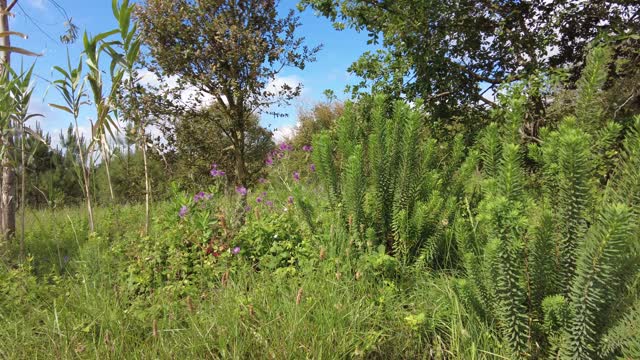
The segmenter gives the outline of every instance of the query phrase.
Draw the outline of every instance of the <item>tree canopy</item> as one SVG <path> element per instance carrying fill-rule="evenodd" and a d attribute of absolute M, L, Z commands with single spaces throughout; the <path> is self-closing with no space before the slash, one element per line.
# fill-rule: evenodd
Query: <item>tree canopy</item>
<path fill-rule="evenodd" d="M 455 109 L 465 111 L 465 104 L 494 104 L 481 93 L 488 87 L 494 87 L 501 83 L 521 79 L 543 68 L 565 67 L 577 75 L 582 65 L 587 45 L 600 34 L 625 34 L 638 31 L 640 27 L 640 6 L 636 1 L 620 0 L 610 1 L 600 0 L 579 2 L 563 0 L 501 1 L 495 0 L 472 1 L 401 0 L 302 0 L 301 5 L 311 7 L 333 21 L 336 28 L 351 27 L 369 34 L 371 43 L 382 43 L 382 49 L 375 52 L 366 52 L 349 70 L 362 77 L 362 82 L 353 88 L 354 92 L 368 86 L 396 97 L 422 98 L 437 117 L 449 117 Z"/>

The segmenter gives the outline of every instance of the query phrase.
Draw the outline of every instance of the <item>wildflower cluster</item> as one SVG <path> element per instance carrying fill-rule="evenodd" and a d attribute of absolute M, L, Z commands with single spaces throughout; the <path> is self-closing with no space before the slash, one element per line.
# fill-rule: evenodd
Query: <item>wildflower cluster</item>
<path fill-rule="evenodd" d="M 204 200 L 210 200 L 213 196 L 212 194 L 206 193 L 202 191 L 201 191 L 195 195 L 193 199 L 195 203 L 197 203 Z"/>
<path fill-rule="evenodd" d="M 258 204 L 264 203 L 267 207 L 273 207 L 273 202 L 270 200 L 268 200 L 266 199 L 267 193 L 268 192 L 264 191 L 255 199 Z"/>
<path fill-rule="evenodd" d="M 284 142 L 283 142 L 274 150 L 270 152 L 267 156 L 265 160 L 265 164 L 272 166 L 274 162 L 274 159 L 281 159 L 285 157 L 287 153 L 294 150 L 293 146 Z"/>
<path fill-rule="evenodd" d="M 222 177 L 226 175 L 225 171 L 221 170 L 218 169 L 218 165 L 215 163 L 213 163 L 210 171 L 210 175 L 213 177 Z"/>

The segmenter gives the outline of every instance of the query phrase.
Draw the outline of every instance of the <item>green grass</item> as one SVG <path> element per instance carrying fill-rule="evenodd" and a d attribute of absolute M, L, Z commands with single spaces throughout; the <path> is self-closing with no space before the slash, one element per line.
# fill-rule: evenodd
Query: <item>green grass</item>
<path fill-rule="evenodd" d="M 465 312 L 452 289 L 452 277 L 434 274 L 422 268 L 401 268 L 393 277 L 382 277 L 365 271 L 359 263 L 344 255 L 344 245 L 326 243 L 326 257 L 292 275 L 256 269 L 244 259 L 231 266 L 228 280 L 224 285 L 217 279 L 209 281 L 187 296 L 171 287 L 182 285 L 170 283 L 150 294 L 133 294 L 128 288 L 126 269 L 134 264 L 135 256 L 126 251 L 153 241 L 164 234 L 157 220 L 148 238 L 141 238 L 142 218 L 141 206 L 126 206 L 115 209 L 97 208 L 97 235 L 87 236 L 85 218 L 82 209 L 28 211 L 26 241 L 30 261 L 19 266 L 15 261 L 2 263 L 0 270 L 0 359 L 97 358 L 103 359 L 246 358 L 288 359 L 313 358 L 322 359 L 357 358 L 382 359 L 458 358 L 463 359 L 500 358 L 501 346 L 486 326 Z M 155 211 L 161 214 L 173 211 L 172 204 L 155 205 Z M 226 199 L 223 208 L 232 209 L 233 201 Z"/>

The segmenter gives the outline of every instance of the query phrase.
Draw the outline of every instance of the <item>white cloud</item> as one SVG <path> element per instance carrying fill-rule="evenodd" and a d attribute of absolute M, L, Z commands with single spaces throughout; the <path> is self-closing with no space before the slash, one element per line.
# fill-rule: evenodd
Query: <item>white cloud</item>
<path fill-rule="evenodd" d="M 45 10 L 47 7 L 47 0 L 27 0 L 27 3 L 32 7 L 41 10 Z"/>
<path fill-rule="evenodd" d="M 295 134 L 297 129 L 297 126 L 290 125 L 292 126 L 284 126 L 280 127 L 273 131 L 273 138 L 276 143 L 280 143 L 287 140 L 291 139 Z"/>
<path fill-rule="evenodd" d="M 182 90 L 178 100 L 186 104 L 191 105 L 197 108 L 203 108 L 211 105 L 214 101 L 214 97 L 211 95 L 201 91 L 192 86 L 188 86 Z M 178 76 L 172 76 L 164 78 L 160 78 L 154 73 L 146 69 L 138 71 L 138 81 L 144 86 L 150 86 L 157 87 L 162 84 L 167 86 L 170 89 L 174 89 L 178 87 Z"/>
<path fill-rule="evenodd" d="M 277 93 L 285 84 L 292 88 L 296 88 L 299 85 L 303 85 L 302 81 L 299 77 L 295 75 L 290 75 L 292 76 L 287 76 L 277 77 L 268 83 L 266 89 L 271 92 Z M 305 92 L 304 87 L 300 95 Z"/>

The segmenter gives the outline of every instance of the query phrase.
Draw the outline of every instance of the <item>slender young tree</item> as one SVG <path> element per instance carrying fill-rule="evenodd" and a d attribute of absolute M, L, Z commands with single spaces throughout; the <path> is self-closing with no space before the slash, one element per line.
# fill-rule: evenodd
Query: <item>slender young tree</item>
<path fill-rule="evenodd" d="M 25 249 L 25 234 L 26 190 L 27 158 L 32 156 L 27 154 L 26 139 L 28 135 L 46 144 L 45 140 L 35 131 L 26 126 L 27 121 L 36 117 L 42 117 L 43 115 L 29 112 L 29 107 L 33 90 L 31 84 L 34 66 L 32 65 L 29 70 L 18 75 L 14 74 L 16 80 L 12 92 L 15 105 L 14 120 L 18 132 L 20 143 L 20 199 L 21 221 L 20 246 L 20 258 L 24 259 L 26 254 Z"/>
<path fill-rule="evenodd" d="M 314 61 L 320 46 L 309 48 L 304 45 L 304 38 L 297 37 L 295 32 L 300 23 L 292 10 L 284 17 L 278 17 L 276 0 L 147 0 L 142 3 L 138 15 L 145 42 L 149 47 L 153 58 L 165 76 L 178 76 L 183 82 L 212 97 L 221 108 L 223 116 L 210 119 L 231 143 L 234 156 L 237 186 L 247 186 L 249 179 L 246 157 L 246 136 L 252 114 L 269 112 L 272 106 L 288 102 L 301 93 L 301 85 L 293 86 L 285 83 L 280 86 L 274 86 L 276 78 L 285 67 L 303 69 L 307 62 Z"/>
<path fill-rule="evenodd" d="M 148 235 L 150 220 L 150 205 L 151 187 L 147 153 L 149 141 L 146 132 L 146 128 L 148 124 L 147 118 L 142 112 L 140 94 L 142 88 L 138 83 L 138 67 L 140 55 L 141 40 L 136 23 L 132 23 L 132 14 L 136 5 L 130 4 L 128 0 L 124 0 L 120 6 L 117 0 L 112 0 L 113 15 L 119 23 L 118 31 L 121 36 L 121 46 L 122 54 L 110 52 L 112 58 L 117 59 L 125 73 L 124 86 L 122 100 L 119 106 L 126 120 L 132 122 L 134 139 L 142 154 L 144 171 L 145 201 L 145 218 L 144 233 Z"/>
<path fill-rule="evenodd" d="M 78 122 L 79 113 L 82 106 L 87 104 L 87 96 L 84 87 L 82 59 L 81 58 L 76 68 L 72 67 L 68 53 L 67 55 L 67 70 L 57 66 L 53 68 L 63 77 L 52 82 L 65 100 L 65 105 L 55 104 L 49 104 L 50 106 L 68 113 L 72 115 L 74 119 L 74 123 L 75 137 L 80 166 L 80 176 L 88 213 L 89 229 L 92 233 L 95 229 L 94 225 L 93 210 L 91 202 L 90 173 L 87 163 L 88 151 L 85 154 L 85 151 L 80 134 Z"/>
<path fill-rule="evenodd" d="M 113 116 L 115 108 L 115 103 L 116 95 L 122 80 L 124 72 L 121 68 L 115 68 L 117 60 L 112 58 L 111 75 L 111 83 L 106 94 L 104 94 L 105 85 L 100 67 L 100 55 L 104 52 L 111 52 L 111 47 L 112 43 L 104 40 L 117 32 L 117 30 L 107 32 L 101 33 L 93 37 L 88 36 L 86 32 L 83 37 L 84 51 L 87 57 L 86 62 L 88 69 L 87 79 L 93 96 L 93 101 L 96 111 L 96 117 L 95 122 L 92 126 L 92 139 L 89 145 L 90 151 L 96 143 L 99 147 L 105 167 L 110 194 L 111 201 L 114 201 L 115 197 L 113 190 L 109 167 L 110 159 L 110 150 L 107 135 L 114 139 L 118 127 Z"/>
<path fill-rule="evenodd" d="M 14 236 L 16 228 L 16 181 L 15 166 L 11 156 L 12 151 L 9 150 L 14 148 L 14 137 L 15 129 L 12 119 L 9 117 L 4 125 L 4 130 L 2 136 L 2 149 L 3 149 L 1 162 L 2 168 L 2 187 L 0 197 L 0 230 L 4 238 L 8 239 Z M 10 36 L 19 36 L 25 38 L 27 37 L 23 34 L 16 32 L 10 30 L 9 16 L 13 7 L 17 4 L 18 0 L 11 0 L 8 4 L 8 0 L 0 0 L 0 74 L 4 73 L 8 80 L 10 76 L 8 71 L 11 67 L 11 53 L 17 53 L 30 56 L 37 56 L 39 55 L 21 48 L 11 46 Z M 8 87 L 4 87 L 3 91 L 7 91 Z"/>

